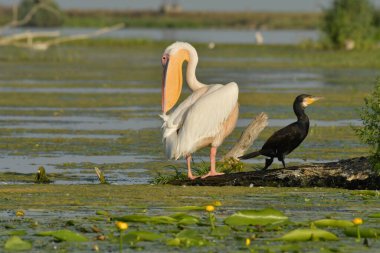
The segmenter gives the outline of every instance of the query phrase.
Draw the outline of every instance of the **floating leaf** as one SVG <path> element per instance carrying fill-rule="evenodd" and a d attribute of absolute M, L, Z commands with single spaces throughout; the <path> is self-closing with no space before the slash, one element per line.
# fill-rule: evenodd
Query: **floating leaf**
<path fill-rule="evenodd" d="M 169 216 L 177 220 L 177 223 L 180 225 L 190 225 L 199 223 L 199 218 L 195 216 L 189 215 L 185 213 L 179 213 Z"/>
<path fill-rule="evenodd" d="M 279 239 L 279 240 L 290 241 L 316 241 L 321 240 L 330 241 L 339 240 L 338 237 L 334 234 L 325 230 L 317 229 L 296 229 L 286 234 L 280 238 Z"/>
<path fill-rule="evenodd" d="M 15 231 L 10 231 L 9 230 L 8 235 L 13 236 L 22 236 L 27 234 L 25 230 L 13 230 Z"/>
<path fill-rule="evenodd" d="M 270 224 L 276 224 L 284 222 L 288 220 L 288 217 L 286 216 L 281 212 L 277 210 L 269 208 L 261 210 L 249 210 L 239 211 L 224 220 L 224 222 L 228 225 L 232 226 L 251 225 L 260 225 L 264 226 Z"/>
<path fill-rule="evenodd" d="M 13 251 L 20 251 L 29 250 L 32 248 L 32 244 L 30 242 L 22 240 L 20 237 L 16 236 L 12 236 L 12 237 L 8 239 L 5 243 L 4 247 L 6 250 Z"/>
<path fill-rule="evenodd" d="M 56 231 L 50 231 L 40 232 L 36 234 L 39 236 L 52 236 L 58 240 L 60 241 L 77 242 L 85 242 L 89 240 L 84 236 L 78 233 L 68 230 L 58 230 Z"/>
<path fill-rule="evenodd" d="M 150 218 L 149 216 L 143 215 L 124 215 L 126 216 L 117 217 L 113 217 L 113 220 L 115 220 L 127 222 L 140 222 L 145 223 L 149 222 Z"/>
<path fill-rule="evenodd" d="M 169 246 L 181 246 L 185 247 L 198 246 L 204 246 L 209 244 L 208 240 L 203 239 L 203 237 L 198 231 L 194 230 L 183 230 L 177 234 L 176 238 L 168 240 L 166 243 Z"/>
<path fill-rule="evenodd" d="M 97 212 L 96 210 L 96 215 L 110 216 L 108 215 L 110 214 L 106 211 L 102 210 L 98 210 Z"/>
<path fill-rule="evenodd" d="M 181 242 L 182 241 L 178 238 L 173 238 L 175 239 L 170 239 L 166 241 L 166 245 L 171 246 L 180 246 Z"/>
<path fill-rule="evenodd" d="M 380 218 L 380 213 L 375 213 L 368 216 L 370 218 Z"/>
<path fill-rule="evenodd" d="M 211 235 L 216 237 L 223 238 L 229 235 L 230 235 L 231 232 L 231 228 L 228 226 L 217 226 L 219 227 L 215 227 L 215 228 L 211 233 Z"/>
<path fill-rule="evenodd" d="M 187 211 L 204 211 L 205 209 L 205 207 L 203 206 L 183 206 L 181 207 L 180 207 L 168 208 L 173 211 L 180 211 L 178 212 Z"/>
<path fill-rule="evenodd" d="M 359 227 L 360 235 L 363 238 L 380 238 L 380 229 L 369 228 Z M 352 237 L 357 237 L 357 227 L 349 227 L 344 230 L 344 234 L 347 236 Z"/>
<path fill-rule="evenodd" d="M 195 217 L 186 217 L 178 221 L 178 224 L 181 225 L 190 225 L 197 224 L 199 223 L 199 219 Z"/>
<path fill-rule="evenodd" d="M 153 223 L 162 224 L 174 224 L 178 221 L 177 220 L 169 216 L 153 216 L 155 217 L 151 217 L 149 221 Z"/>
<path fill-rule="evenodd" d="M 350 227 L 354 226 L 353 222 L 351 221 L 345 220 L 327 219 L 322 219 L 313 222 L 316 226 L 321 227 Z"/>
<path fill-rule="evenodd" d="M 112 218 L 115 220 L 127 222 L 138 222 L 147 223 L 166 224 L 174 224 L 178 221 L 177 220 L 169 216 L 155 216 L 151 217 L 144 215 L 125 215 L 127 216 L 117 217 Z"/>
<path fill-rule="evenodd" d="M 128 233 L 124 237 L 123 235 L 123 240 L 127 241 L 128 242 L 148 241 L 154 241 L 162 238 L 163 236 L 163 235 L 147 231 L 136 231 Z"/>

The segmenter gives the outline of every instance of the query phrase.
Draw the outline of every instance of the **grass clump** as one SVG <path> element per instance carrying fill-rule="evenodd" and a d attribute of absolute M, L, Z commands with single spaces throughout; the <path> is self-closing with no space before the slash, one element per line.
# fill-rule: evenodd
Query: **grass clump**
<path fill-rule="evenodd" d="M 322 29 L 326 36 L 326 45 L 336 48 L 341 49 L 367 48 L 375 44 L 374 36 L 375 34 L 375 29 L 374 22 L 375 14 L 373 4 L 368 0 L 334 0 L 331 8 L 326 10 L 323 22 Z"/>
<path fill-rule="evenodd" d="M 368 97 L 364 99 L 366 105 L 363 107 L 360 115 L 363 122 L 364 127 L 362 128 L 355 129 L 361 140 L 372 147 L 372 161 L 374 168 L 380 172 L 380 78 L 378 78 L 376 85 L 375 83 L 375 88 L 372 94 Z"/>

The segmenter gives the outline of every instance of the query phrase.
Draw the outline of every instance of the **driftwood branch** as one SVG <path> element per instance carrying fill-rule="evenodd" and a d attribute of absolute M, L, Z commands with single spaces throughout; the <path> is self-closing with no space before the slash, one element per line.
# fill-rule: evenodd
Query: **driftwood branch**
<path fill-rule="evenodd" d="M 170 184 L 177 185 L 220 186 L 248 186 L 255 187 L 259 186 L 282 187 L 327 187 L 353 189 L 365 189 L 376 190 L 380 189 L 380 173 L 373 170 L 368 158 L 360 157 L 328 163 L 294 166 L 284 169 L 274 169 L 226 174 L 221 176 L 209 177 L 205 179 L 187 180 L 177 180 L 170 182 Z"/>
<path fill-rule="evenodd" d="M 33 42 L 29 41 L 29 39 L 27 43 L 21 42 L 17 42 L 20 41 L 13 38 L 7 37 L 3 39 L 0 39 L 0 45 L 10 45 L 23 48 L 27 48 L 37 50 L 43 51 L 54 45 L 65 43 L 71 41 L 88 39 L 94 37 L 110 32 L 121 29 L 125 26 L 122 22 L 113 26 L 109 27 L 102 28 L 91 33 L 66 36 L 53 39 L 44 41 L 39 41 Z M 36 33 L 27 33 L 28 38 L 32 38 L 31 41 L 35 37 Z M 14 38 L 17 35 L 13 35 Z M 55 35 L 50 37 L 56 37 Z M 43 37 L 48 37 L 47 35 Z M 11 40 L 11 43 L 8 41 Z M 42 34 L 45 35 L 47 34 Z"/>
<path fill-rule="evenodd" d="M 254 119 L 251 122 L 247 127 L 242 133 L 238 141 L 234 146 L 223 158 L 223 160 L 231 158 L 237 159 L 238 157 L 243 155 L 247 149 L 251 146 L 261 132 L 268 124 L 268 116 L 264 113 L 262 112 Z"/>

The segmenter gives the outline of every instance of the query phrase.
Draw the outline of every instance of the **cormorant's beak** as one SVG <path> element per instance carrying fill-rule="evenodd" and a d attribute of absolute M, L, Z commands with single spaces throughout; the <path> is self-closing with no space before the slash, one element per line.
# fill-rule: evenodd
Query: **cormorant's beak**
<path fill-rule="evenodd" d="M 171 109 L 175 105 L 179 98 L 181 93 L 182 87 L 182 65 L 185 60 L 189 61 L 189 54 L 187 50 L 181 49 L 173 54 L 167 54 L 163 56 L 162 61 L 163 66 L 162 91 L 162 110 L 164 114 Z"/>
<path fill-rule="evenodd" d="M 313 97 L 306 97 L 304 100 L 304 105 L 307 106 L 321 99 L 324 99 L 324 97 L 317 97 L 311 96 Z"/>

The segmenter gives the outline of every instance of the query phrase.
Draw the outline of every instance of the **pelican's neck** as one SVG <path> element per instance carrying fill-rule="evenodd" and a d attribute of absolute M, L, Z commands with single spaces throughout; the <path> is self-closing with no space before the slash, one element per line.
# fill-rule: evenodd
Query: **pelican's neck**
<path fill-rule="evenodd" d="M 206 85 L 202 83 L 197 80 L 195 72 L 196 72 L 196 68 L 198 63 L 198 56 L 196 50 L 192 47 L 188 47 L 187 49 L 189 53 L 189 60 L 187 65 L 186 78 L 187 83 L 191 90 L 195 91 L 206 86 Z"/>

